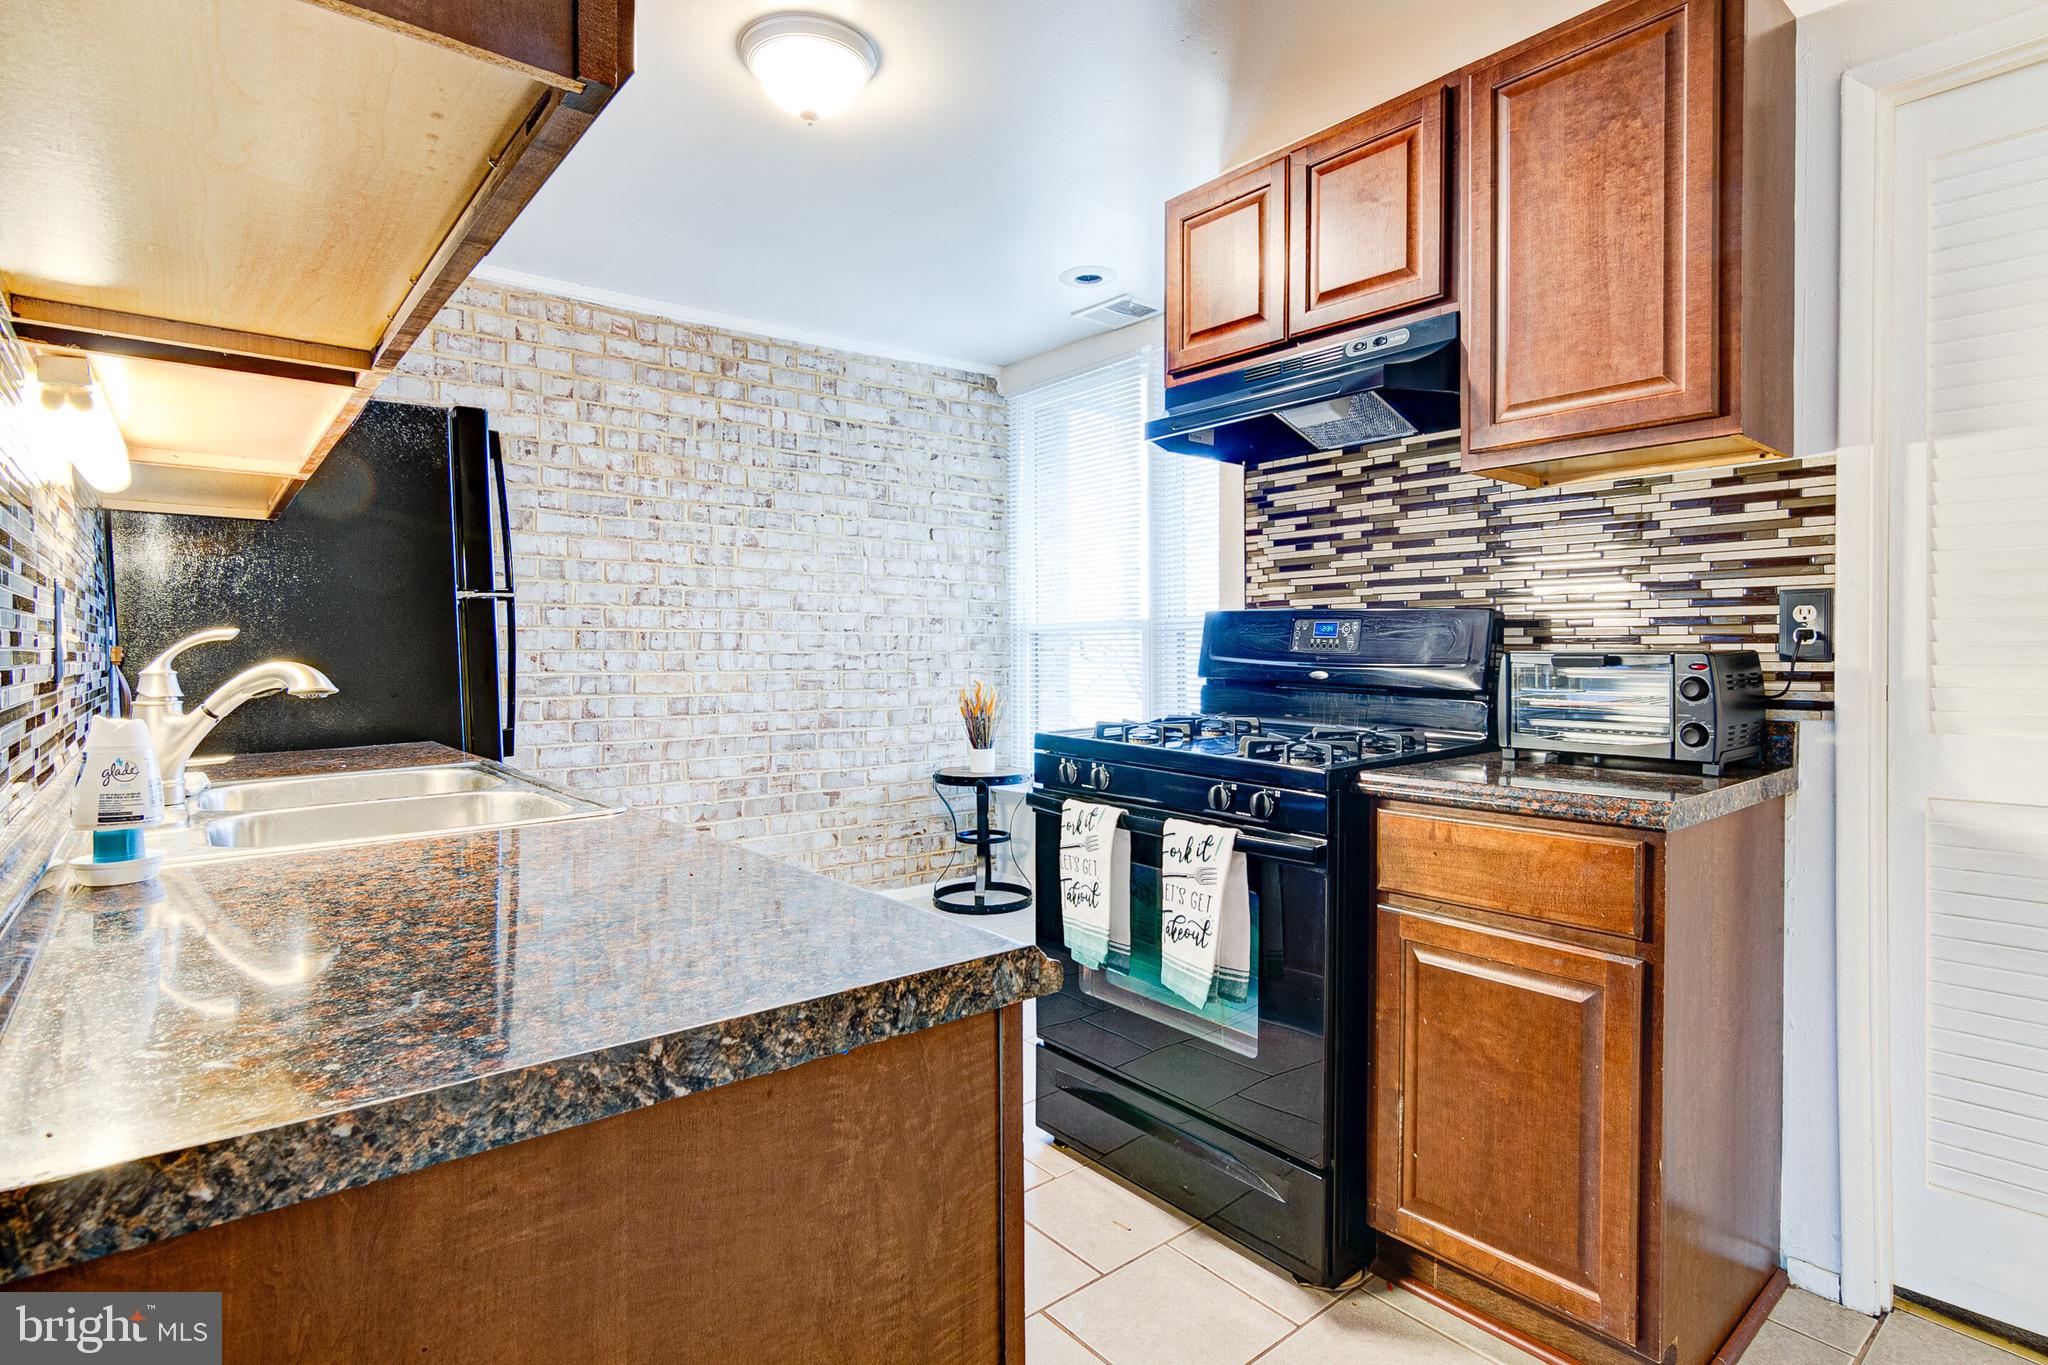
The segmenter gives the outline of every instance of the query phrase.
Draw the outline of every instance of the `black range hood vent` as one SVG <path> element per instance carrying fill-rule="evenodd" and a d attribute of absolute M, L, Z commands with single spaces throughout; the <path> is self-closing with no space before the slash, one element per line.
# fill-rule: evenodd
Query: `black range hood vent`
<path fill-rule="evenodd" d="M 1456 428 L 1460 417 L 1457 313 L 1445 313 L 1174 386 L 1166 392 L 1166 416 L 1147 424 L 1146 437 L 1166 450 L 1241 464 L 1282 456 L 1340 450 Z"/>

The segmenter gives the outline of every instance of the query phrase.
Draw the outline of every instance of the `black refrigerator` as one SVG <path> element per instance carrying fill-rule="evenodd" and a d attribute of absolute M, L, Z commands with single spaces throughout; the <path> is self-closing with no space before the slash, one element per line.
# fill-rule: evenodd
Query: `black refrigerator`
<path fill-rule="evenodd" d="M 280 517 L 267 521 L 123 511 L 106 514 L 114 578 L 116 631 L 130 680 L 156 653 L 190 632 L 223 623 L 241 628 L 234 642 L 196 647 L 177 663 L 187 710 L 194 709 L 218 683 L 255 661 L 280 656 L 321 668 L 340 689 L 327 699 L 265 698 L 230 713 L 199 748 L 202 756 L 433 740 L 491 759 L 512 756 L 517 695 L 515 614 L 504 464 L 500 443 L 482 410 L 372 402 Z"/>

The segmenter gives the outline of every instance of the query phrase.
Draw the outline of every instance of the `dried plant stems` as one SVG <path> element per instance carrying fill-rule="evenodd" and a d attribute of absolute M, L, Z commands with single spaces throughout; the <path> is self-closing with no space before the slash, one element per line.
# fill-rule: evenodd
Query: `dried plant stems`
<path fill-rule="evenodd" d="M 960 712 L 966 727 L 970 746 L 976 749 L 987 749 L 993 747 L 993 737 L 1001 705 L 1000 694 L 977 678 L 970 688 L 961 688 L 959 695 Z"/>

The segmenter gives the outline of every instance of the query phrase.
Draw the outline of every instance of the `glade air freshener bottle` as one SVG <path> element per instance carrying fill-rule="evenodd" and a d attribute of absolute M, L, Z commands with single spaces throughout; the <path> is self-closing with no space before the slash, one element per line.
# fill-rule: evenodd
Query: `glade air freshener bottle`
<path fill-rule="evenodd" d="M 75 882 L 90 886 L 124 885 L 152 878 L 162 865 L 162 854 L 145 854 L 142 831 L 161 822 L 164 810 L 154 747 L 146 726 L 138 720 L 98 715 L 91 718 L 84 761 L 74 792 L 71 815 L 74 827 L 92 832 L 92 852 L 69 860 Z"/>

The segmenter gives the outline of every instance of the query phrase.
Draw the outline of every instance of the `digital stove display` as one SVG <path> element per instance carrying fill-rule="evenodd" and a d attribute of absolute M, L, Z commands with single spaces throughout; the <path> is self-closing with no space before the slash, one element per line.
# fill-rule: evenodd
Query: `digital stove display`
<path fill-rule="evenodd" d="M 1295 652 L 1334 653 L 1355 653 L 1359 646 L 1360 626 L 1356 619 L 1310 618 L 1297 619 L 1293 624 L 1290 648 Z"/>

